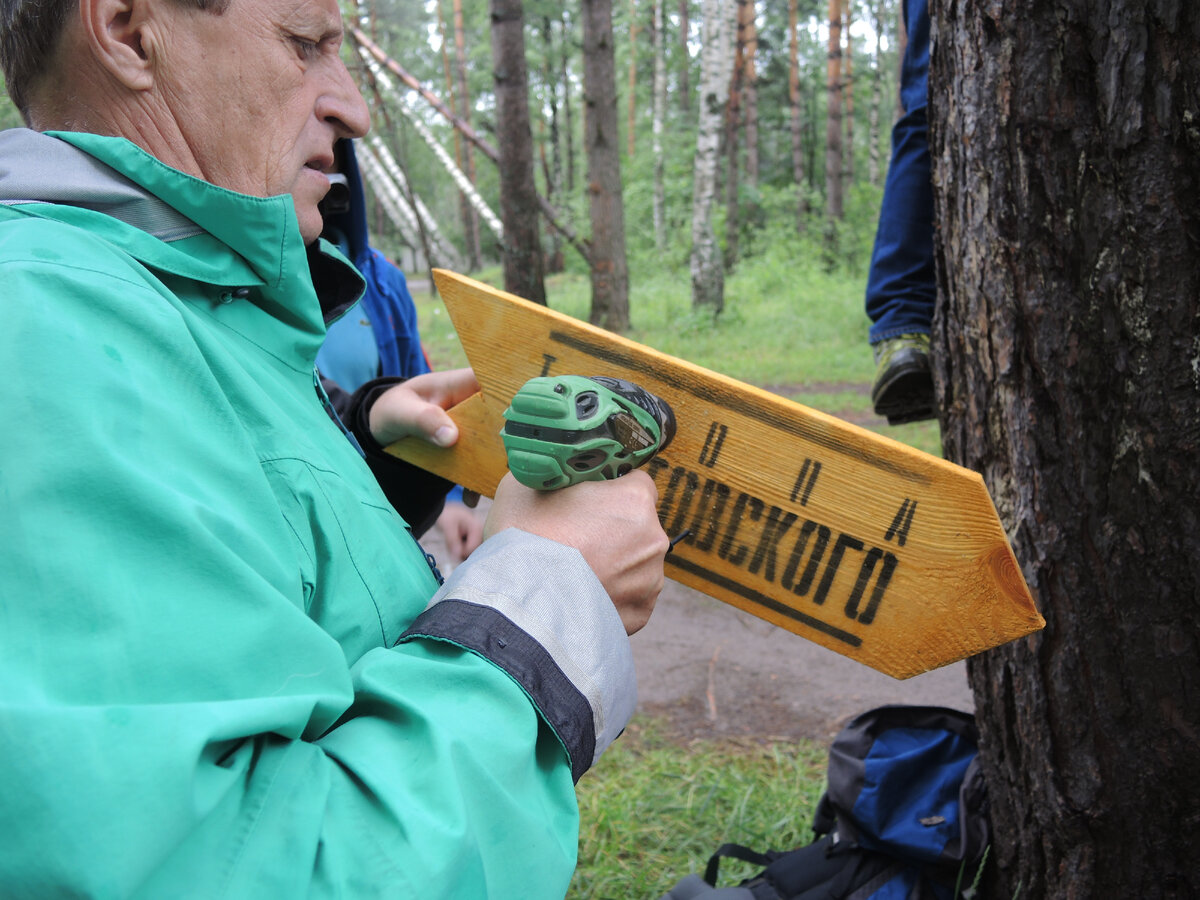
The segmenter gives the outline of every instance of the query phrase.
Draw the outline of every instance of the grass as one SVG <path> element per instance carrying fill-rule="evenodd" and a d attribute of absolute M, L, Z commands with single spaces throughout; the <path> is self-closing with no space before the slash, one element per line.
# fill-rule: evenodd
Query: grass
<path fill-rule="evenodd" d="M 789 848 L 809 843 L 813 813 L 823 787 L 827 749 L 814 742 L 756 744 L 751 742 L 696 742 L 681 748 L 664 735 L 654 721 L 639 717 L 578 785 L 581 825 L 579 864 L 567 896 L 571 900 L 628 900 L 658 897 L 689 872 L 702 873 L 713 850 L 729 840 L 760 850 Z M 761 868 L 731 860 L 722 860 L 720 885 L 732 885 Z"/>

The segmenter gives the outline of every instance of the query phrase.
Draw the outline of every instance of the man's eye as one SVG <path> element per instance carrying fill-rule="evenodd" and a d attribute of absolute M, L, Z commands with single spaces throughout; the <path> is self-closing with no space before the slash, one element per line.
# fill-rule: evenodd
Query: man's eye
<path fill-rule="evenodd" d="M 297 36 L 292 36 L 291 41 L 296 48 L 299 56 L 303 59 L 310 59 L 314 58 L 319 54 L 320 46 L 318 42 L 313 41 Z"/>

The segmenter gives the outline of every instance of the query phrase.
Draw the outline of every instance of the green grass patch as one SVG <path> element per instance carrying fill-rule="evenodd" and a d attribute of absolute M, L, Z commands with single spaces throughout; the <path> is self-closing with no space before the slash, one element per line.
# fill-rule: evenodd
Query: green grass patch
<path fill-rule="evenodd" d="M 567 896 L 571 900 L 628 900 L 658 897 L 689 872 L 702 873 L 711 853 L 724 842 L 733 841 L 758 849 L 785 849 L 809 843 L 813 813 L 824 786 L 827 749 L 816 742 L 694 742 L 682 747 L 665 738 L 654 721 L 639 716 L 578 785 L 581 825 L 579 864 Z M 722 863 L 721 884 L 733 884 L 757 871 L 754 866 L 730 860 Z"/>

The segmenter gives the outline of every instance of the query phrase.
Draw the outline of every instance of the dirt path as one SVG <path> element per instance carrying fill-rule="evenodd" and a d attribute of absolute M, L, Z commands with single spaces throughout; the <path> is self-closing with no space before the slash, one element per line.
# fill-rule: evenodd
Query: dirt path
<path fill-rule="evenodd" d="M 728 737 L 831 739 L 842 723 L 855 714 L 885 703 L 942 705 L 965 710 L 974 708 L 962 662 L 900 682 L 670 580 L 647 627 L 631 638 L 639 680 L 639 710 L 662 719 L 679 739 Z"/>
<path fill-rule="evenodd" d="M 942 705 L 967 710 L 974 708 L 962 662 L 900 682 L 669 579 L 649 624 L 631 639 L 639 683 L 639 710 L 664 722 L 670 735 L 682 741 L 703 738 L 809 738 L 827 742 L 849 716 L 886 703 Z M 422 542 L 447 571 L 445 548 L 435 527 Z"/>

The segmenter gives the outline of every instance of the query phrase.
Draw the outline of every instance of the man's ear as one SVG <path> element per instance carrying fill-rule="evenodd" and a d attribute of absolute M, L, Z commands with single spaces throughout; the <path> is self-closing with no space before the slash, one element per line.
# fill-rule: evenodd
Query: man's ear
<path fill-rule="evenodd" d="M 78 0 L 81 23 L 86 41 L 98 63 L 123 85 L 135 91 L 148 90 L 153 85 L 153 68 L 149 57 L 143 46 L 144 28 L 154 0 Z"/>

